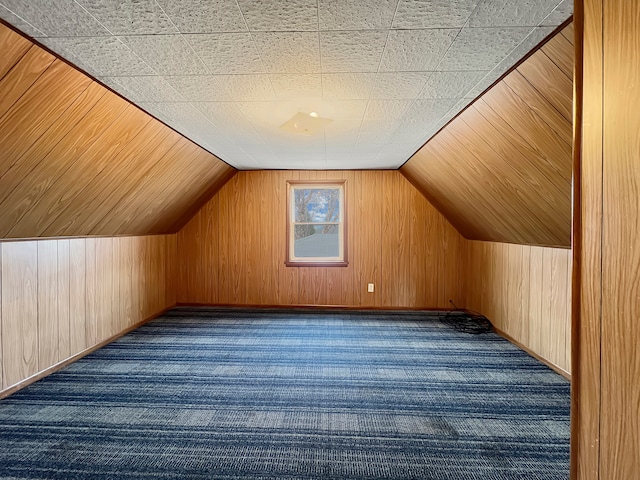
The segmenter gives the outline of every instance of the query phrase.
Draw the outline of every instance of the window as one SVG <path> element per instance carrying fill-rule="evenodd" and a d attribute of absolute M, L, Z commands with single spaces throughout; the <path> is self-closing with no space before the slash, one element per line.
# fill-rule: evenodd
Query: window
<path fill-rule="evenodd" d="M 285 263 L 289 266 L 347 266 L 345 188 L 346 181 L 324 182 L 300 181 L 288 181 L 287 208 L 287 259 Z"/>

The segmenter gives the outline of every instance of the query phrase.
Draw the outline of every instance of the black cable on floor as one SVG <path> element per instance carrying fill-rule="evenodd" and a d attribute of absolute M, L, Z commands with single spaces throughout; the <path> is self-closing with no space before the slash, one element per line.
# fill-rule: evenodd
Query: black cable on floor
<path fill-rule="evenodd" d="M 471 334 L 482 334 L 491 332 L 493 329 L 491 322 L 487 318 L 480 314 L 473 312 L 468 312 L 458 309 L 452 301 L 449 302 L 454 306 L 455 310 L 448 312 L 445 316 L 441 317 L 441 322 L 447 326 L 461 332 Z"/>

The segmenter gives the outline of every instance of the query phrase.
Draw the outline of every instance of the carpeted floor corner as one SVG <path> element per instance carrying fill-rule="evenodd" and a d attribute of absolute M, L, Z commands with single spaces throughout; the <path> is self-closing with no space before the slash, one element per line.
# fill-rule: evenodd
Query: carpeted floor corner
<path fill-rule="evenodd" d="M 91 355 L 0 402 L 0 478 L 25 479 L 175 479 L 449 479 L 454 480 L 567 479 L 569 472 L 569 422 L 570 386 L 566 380 L 495 334 L 472 336 L 445 327 L 435 314 L 420 312 L 391 312 L 177 308 Z"/>

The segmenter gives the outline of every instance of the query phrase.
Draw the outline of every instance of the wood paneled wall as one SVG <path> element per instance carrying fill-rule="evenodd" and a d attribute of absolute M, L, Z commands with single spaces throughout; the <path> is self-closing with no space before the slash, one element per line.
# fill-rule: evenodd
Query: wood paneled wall
<path fill-rule="evenodd" d="M 576 271 L 576 290 L 580 295 L 575 321 L 577 337 L 575 344 L 578 353 L 577 380 L 574 392 L 572 468 L 576 478 L 583 480 L 639 478 L 640 466 L 640 247 L 638 240 L 640 217 L 640 92 L 638 88 L 640 81 L 640 3 L 623 0 L 586 0 L 578 4 L 577 19 L 583 29 L 583 71 L 581 101 L 583 120 L 581 125 L 582 145 L 579 169 L 581 222 L 576 224 L 576 247 L 580 263 Z"/>
<path fill-rule="evenodd" d="M 295 305 L 300 304 L 381 307 L 449 307 L 449 299 L 460 304 L 464 296 L 461 274 L 463 238 L 398 171 L 248 171 L 239 173 L 215 195 L 178 235 L 180 275 L 178 302 L 187 303 L 265 305 Z M 286 195 L 286 180 L 346 179 L 348 217 L 349 267 L 285 267 Z M 375 283 L 375 293 L 367 293 L 367 283 Z"/>
<path fill-rule="evenodd" d="M 175 304 L 176 256 L 176 235 L 133 237 L 70 239 L 0 242 L 0 393 L 32 376 L 108 339 L 113 336 Z"/>
<path fill-rule="evenodd" d="M 557 35 L 475 102 L 435 136 L 402 167 L 401 171 L 452 223 L 468 239 L 547 246 L 569 246 L 571 233 L 571 207 L 573 38 L 571 25 Z"/>
<path fill-rule="evenodd" d="M 0 238 L 21 238 L 67 236 L 173 233 L 180 229 L 197 209 L 235 172 L 233 168 L 78 71 L 0 23 L 0 174 Z"/>
<path fill-rule="evenodd" d="M 571 372 L 571 251 L 567 249 L 475 241 L 471 241 L 467 243 L 466 293 L 466 308 L 486 315 L 496 328 L 518 343 L 567 374 Z"/>

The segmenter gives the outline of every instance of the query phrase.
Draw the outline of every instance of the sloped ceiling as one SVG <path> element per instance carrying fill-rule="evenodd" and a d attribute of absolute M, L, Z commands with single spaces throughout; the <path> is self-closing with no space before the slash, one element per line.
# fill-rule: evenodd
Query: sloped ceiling
<path fill-rule="evenodd" d="M 537 245 L 569 247 L 571 227 L 572 124 L 573 74 L 573 25 L 569 26 L 556 35 L 437 134 L 402 167 L 401 171 L 452 223 L 468 239 Z"/>
<path fill-rule="evenodd" d="M 0 0 L 1 17 L 236 168 L 331 169 L 398 168 L 432 135 L 572 14 L 572 0 L 84 0 Z M 332 121 L 315 136 L 301 136 L 278 128 L 298 112 L 306 114 L 313 112 Z"/>
<path fill-rule="evenodd" d="M 0 24 L 0 166 L 0 238 L 22 238 L 66 236 L 175 233 L 191 216 L 236 170 L 192 142 L 5 26 Z"/>

